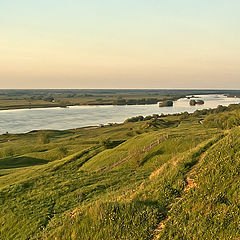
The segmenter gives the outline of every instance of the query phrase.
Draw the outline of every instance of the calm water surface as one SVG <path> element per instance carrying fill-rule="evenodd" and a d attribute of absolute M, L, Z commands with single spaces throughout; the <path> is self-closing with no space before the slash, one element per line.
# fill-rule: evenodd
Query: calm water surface
<path fill-rule="evenodd" d="M 0 111 L 0 133 L 4 133 L 7 131 L 10 133 L 22 133 L 34 130 L 45 129 L 49 129 L 62 130 L 87 126 L 91 126 L 110 123 L 121 123 L 127 118 L 139 115 L 143 115 L 143 116 L 155 114 L 164 114 L 179 113 L 187 111 L 188 112 L 193 112 L 198 109 L 215 108 L 219 105 L 227 106 L 234 103 L 240 103 L 240 98 L 228 98 L 223 95 L 199 95 L 197 99 L 201 99 L 205 101 L 205 105 L 190 106 L 188 98 L 182 98 L 174 102 L 174 107 L 158 107 L 158 105 L 139 105 L 117 106 L 72 106 L 68 108 L 50 108 L 32 109 L 10 110 L 4 110 Z"/>

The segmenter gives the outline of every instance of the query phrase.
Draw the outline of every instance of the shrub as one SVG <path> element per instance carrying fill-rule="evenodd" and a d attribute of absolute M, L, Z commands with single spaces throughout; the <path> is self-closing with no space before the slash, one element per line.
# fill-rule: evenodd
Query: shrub
<path fill-rule="evenodd" d="M 111 143 L 110 138 L 105 138 L 107 139 L 102 139 L 101 141 L 101 145 L 105 147 L 106 149 L 111 148 L 112 144 L 112 141 Z"/>
<path fill-rule="evenodd" d="M 164 101 L 159 103 L 159 107 L 162 107 L 173 106 L 173 101 L 167 100 L 168 101 Z"/>
<path fill-rule="evenodd" d="M 196 101 L 194 100 L 190 100 L 189 104 L 192 106 L 195 106 L 196 105 Z"/>
<path fill-rule="evenodd" d="M 144 119 L 144 117 L 142 116 L 138 116 L 130 118 L 129 117 L 126 121 L 125 119 L 125 122 L 134 122 L 143 121 Z"/>
<path fill-rule="evenodd" d="M 239 126 L 240 124 L 240 112 L 234 111 L 236 112 L 226 113 L 214 114 L 207 116 L 205 120 L 203 121 L 203 125 L 206 127 L 211 127 L 223 129 L 230 129 L 236 126 Z"/>

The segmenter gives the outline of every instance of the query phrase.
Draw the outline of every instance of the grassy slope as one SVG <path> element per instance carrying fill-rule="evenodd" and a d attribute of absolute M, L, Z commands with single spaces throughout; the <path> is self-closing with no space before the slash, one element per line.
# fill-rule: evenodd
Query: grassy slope
<path fill-rule="evenodd" d="M 216 236 L 220 239 L 228 239 L 225 237 L 239 237 L 236 224 L 239 220 L 238 208 L 239 204 L 238 192 L 239 155 L 238 151 L 240 130 L 237 128 L 228 132 L 214 128 L 205 128 L 196 117 L 190 117 L 169 128 L 146 128 L 144 123 L 127 123 L 122 125 L 93 129 L 83 129 L 64 131 L 47 131 L 49 143 L 42 144 L 42 132 L 34 132 L 22 135 L 0 136 L 0 203 L 1 207 L 0 224 L 0 239 L 82 239 L 96 240 L 125 239 L 153 239 L 158 236 L 162 239 L 201 239 L 202 235 L 206 240 Z M 101 141 L 109 137 L 113 144 L 110 149 L 105 149 Z M 190 176 L 195 179 L 194 187 L 190 188 Z M 179 121 L 180 117 L 170 117 L 166 120 Z M 227 220 L 216 221 L 222 217 Z"/>
<path fill-rule="evenodd" d="M 239 158 L 240 154 L 240 128 L 235 128 L 229 134 L 210 149 L 206 153 L 198 164 L 192 170 L 190 176 L 193 180 L 190 187 L 172 208 L 168 218 L 162 231 L 159 235 L 159 239 L 199 239 L 201 236 L 201 239 L 239 239 L 240 233 L 239 225 L 240 221 L 239 207 L 240 205 L 240 193 L 239 184 L 240 162 Z"/>

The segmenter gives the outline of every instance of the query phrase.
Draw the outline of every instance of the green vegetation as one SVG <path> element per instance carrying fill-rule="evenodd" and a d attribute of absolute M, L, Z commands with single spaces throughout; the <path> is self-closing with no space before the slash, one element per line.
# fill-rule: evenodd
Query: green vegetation
<path fill-rule="evenodd" d="M 196 104 L 196 100 L 193 100 L 193 99 L 189 101 L 189 103 L 191 106 L 195 106 Z"/>
<path fill-rule="evenodd" d="M 204 104 L 204 101 L 202 100 L 196 100 L 196 104 L 200 104 L 200 105 Z"/>
<path fill-rule="evenodd" d="M 214 115 L 213 114 L 206 117 L 203 123 L 206 127 L 214 127 L 222 129 L 230 129 L 236 126 L 239 126 L 240 124 L 240 111 L 231 111 L 233 112 L 228 113 L 230 112 L 219 113 L 217 117 Z"/>
<path fill-rule="evenodd" d="M 202 100 L 193 100 L 193 99 L 189 101 L 189 103 L 191 106 L 195 106 L 196 104 L 203 105 L 204 103 L 204 101 Z"/>
<path fill-rule="evenodd" d="M 168 99 L 168 101 L 164 101 L 159 103 L 159 107 L 162 107 L 173 106 L 173 101 L 169 101 Z"/>
<path fill-rule="evenodd" d="M 239 172 L 240 162 L 239 158 L 240 134 L 239 128 L 232 131 L 208 150 L 202 157 L 198 164 L 190 171 L 188 180 L 191 185 L 185 192 L 181 198 L 174 204 L 169 213 L 167 222 L 166 220 L 164 226 L 159 235 L 159 239 L 239 239 L 240 234 L 239 223 L 240 218 L 239 207 Z"/>
<path fill-rule="evenodd" d="M 0 136 L 0 239 L 45 239 L 102 240 L 123 239 L 127 240 L 184 239 L 240 239 L 239 227 L 240 217 L 239 209 L 240 125 L 240 105 L 231 105 L 227 107 L 220 106 L 215 109 L 197 111 L 192 114 L 158 115 L 144 117 L 140 116 L 126 120 L 125 123 L 100 127 L 92 127 L 62 131 L 34 131 L 24 134 L 5 134 Z"/>
<path fill-rule="evenodd" d="M 72 89 L 58 90 L 49 89 L 47 90 L 0 90 L 0 110 L 14 109 L 31 108 L 61 107 L 80 105 L 130 105 L 157 104 L 158 102 L 169 101 L 173 101 L 188 95 L 207 94 L 226 94 L 230 96 L 240 96 L 240 91 L 236 90 L 181 90 L 141 89 L 128 89 L 124 90 L 104 89 L 95 90 L 93 89 L 80 89 L 70 90 Z"/>

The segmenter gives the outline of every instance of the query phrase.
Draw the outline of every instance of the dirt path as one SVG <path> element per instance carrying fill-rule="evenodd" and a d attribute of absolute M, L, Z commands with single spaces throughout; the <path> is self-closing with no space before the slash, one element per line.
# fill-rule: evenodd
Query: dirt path
<path fill-rule="evenodd" d="M 186 175 L 186 184 L 183 190 L 183 193 L 181 197 L 176 199 L 176 200 L 172 205 L 172 206 L 175 205 L 184 198 L 186 192 L 195 187 L 198 187 L 196 183 L 195 182 L 194 177 L 196 174 L 196 169 L 199 164 L 208 152 L 209 149 L 220 141 L 223 138 L 220 138 L 208 146 L 208 148 L 204 150 L 198 158 L 198 160 L 194 166 L 192 168 Z M 157 227 L 154 231 L 155 233 L 155 237 L 154 235 L 153 240 L 159 240 L 160 235 L 161 231 L 165 228 L 166 224 L 171 218 L 171 216 L 168 216 L 159 223 Z"/>

